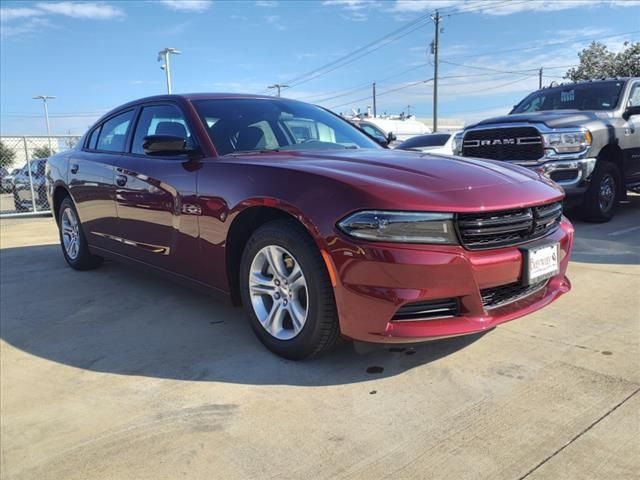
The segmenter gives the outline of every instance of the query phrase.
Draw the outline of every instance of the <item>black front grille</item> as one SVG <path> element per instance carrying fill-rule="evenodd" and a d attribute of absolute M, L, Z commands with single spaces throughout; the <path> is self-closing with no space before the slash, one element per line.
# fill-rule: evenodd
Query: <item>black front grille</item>
<path fill-rule="evenodd" d="M 430 320 L 448 317 L 453 317 L 459 315 L 459 303 L 457 298 L 444 299 L 424 301 L 410 303 L 403 306 L 398 310 L 392 319 L 394 321 Z"/>
<path fill-rule="evenodd" d="M 545 280 L 535 284 L 525 286 L 519 283 L 514 283 L 492 288 L 480 290 L 482 301 L 485 309 L 491 309 L 506 305 L 529 296 L 542 289 L 549 280 Z"/>
<path fill-rule="evenodd" d="M 466 156 L 498 160 L 518 160 L 531 161 L 540 159 L 544 153 L 542 139 L 538 130 L 532 127 L 511 127 L 491 129 L 473 130 L 466 133 L 463 140 L 462 155 Z"/>
<path fill-rule="evenodd" d="M 560 222 L 562 214 L 562 202 L 555 202 L 549 204 L 528 208 L 491 212 L 457 214 L 457 227 L 461 242 L 466 249 L 475 250 L 495 248 L 516 245 L 545 236 L 555 230 Z"/>

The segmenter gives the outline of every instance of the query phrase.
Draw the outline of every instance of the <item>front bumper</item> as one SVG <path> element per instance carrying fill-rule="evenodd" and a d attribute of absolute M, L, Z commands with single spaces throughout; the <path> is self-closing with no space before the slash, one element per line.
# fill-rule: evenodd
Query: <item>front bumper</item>
<path fill-rule="evenodd" d="M 596 158 L 581 158 L 583 159 L 549 161 L 536 167 L 529 167 L 550 178 L 563 188 L 567 196 L 583 194 L 587 189 L 589 184 L 589 180 L 596 164 Z"/>
<path fill-rule="evenodd" d="M 571 284 L 565 276 L 573 239 L 573 227 L 564 217 L 559 228 L 546 238 L 530 243 L 556 241 L 560 246 L 560 272 L 541 289 L 514 302 L 492 309 L 486 309 L 483 304 L 481 290 L 519 282 L 523 272 L 521 251 L 517 246 L 483 251 L 469 251 L 459 246 L 429 246 L 365 243 L 356 243 L 341 237 L 335 239 L 329 250 L 333 269 L 338 273 L 335 291 L 342 335 L 357 340 L 382 343 L 414 342 L 481 332 L 540 309 L 571 289 Z M 460 310 L 458 316 L 430 320 L 393 321 L 394 314 L 405 304 L 447 298 L 459 299 Z"/>

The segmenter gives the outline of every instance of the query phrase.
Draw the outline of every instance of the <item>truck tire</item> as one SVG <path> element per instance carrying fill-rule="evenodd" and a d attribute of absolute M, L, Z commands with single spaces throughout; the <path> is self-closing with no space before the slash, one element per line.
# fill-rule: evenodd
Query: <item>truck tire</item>
<path fill-rule="evenodd" d="M 621 181 L 621 177 L 619 169 L 616 164 L 608 161 L 599 160 L 596 165 L 588 190 L 585 194 L 581 208 L 581 216 L 585 221 L 598 223 L 607 222 L 611 220 L 615 214 L 619 198 L 619 186 Z"/>

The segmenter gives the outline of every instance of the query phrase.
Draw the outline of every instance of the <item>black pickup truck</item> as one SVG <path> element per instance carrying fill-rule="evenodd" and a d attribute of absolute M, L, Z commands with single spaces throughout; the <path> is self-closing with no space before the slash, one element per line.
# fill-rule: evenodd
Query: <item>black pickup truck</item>
<path fill-rule="evenodd" d="M 531 168 L 549 177 L 565 189 L 568 203 L 579 205 L 581 215 L 588 221 L 605 222 L 613 217 L 618 202 L 626 197 L 628 190 L 640 191 L 640 78 L 635 77 L 571 83 L 541 89 L 530 94 L 514 107 L 508 115 L 485 120 L 466 127 L 454 140 L 454 152 L 459 155 L 507 161 Z"/>

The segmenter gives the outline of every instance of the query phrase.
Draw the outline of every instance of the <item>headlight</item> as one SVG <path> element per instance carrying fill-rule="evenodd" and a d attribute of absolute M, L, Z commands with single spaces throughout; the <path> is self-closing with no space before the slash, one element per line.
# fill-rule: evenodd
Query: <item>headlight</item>
<path fill-rule="evenodd" d="M 542 135 L 545 147 L 553 148 L 558 153 L 570 153 L 581 152 L 591 145 L 591 135 L 589 131 L 581 131 L 577 132 L 557 133 L 544 134 Z"/>
<path fill-rule="evenodd" d="M 452 142 L 452 148 L 453 152 L 455 155 L 459 155 L 462 151 L 462 147 L 464 135 L 462 132 L 455 134 L 453 141 Z"/>
<path fill-rule="evenodd" d="M 406 212 L 394 211 L 361 211 L 350 215 L 338 223 L 338 228 L 349 236 L 361 239 L 377 241 L 412 243 L 450 244 L 458 244 L 453 224 L 453 215 L 448 213 Z"/>

